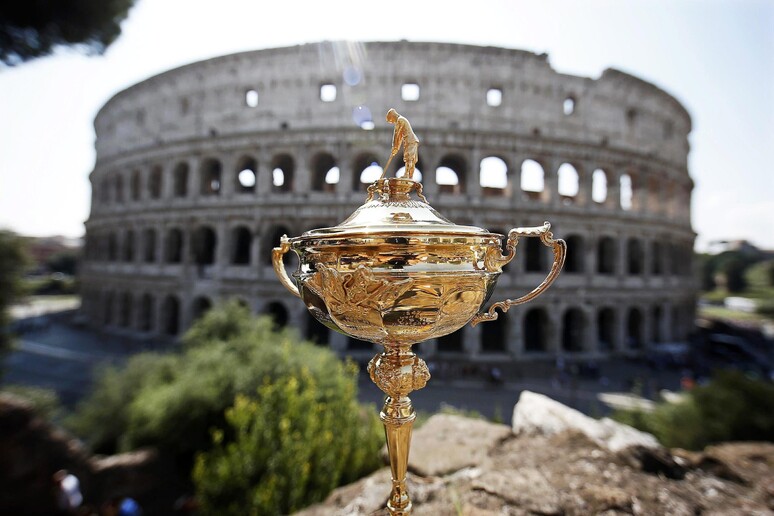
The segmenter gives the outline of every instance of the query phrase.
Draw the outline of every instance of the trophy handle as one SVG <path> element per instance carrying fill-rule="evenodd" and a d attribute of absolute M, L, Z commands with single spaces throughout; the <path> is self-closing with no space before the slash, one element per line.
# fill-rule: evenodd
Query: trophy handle
<path fill-rule="evenodd" d="M 542 283 L 526 295 L 513 300 L 508 299 L 492 304 L 486 311 L 476 314 L 471 321 L 472 327 L 482 322 L 497 320 L 498 316 L 495 310 L 499 309 L 504 313 L 512 306 L 525 303 L 535 298 L 545 291 L 554 281 L 559 274 L 565 262 L 567 245 L 563 239 L 554 239 L 550 229 L 550 222 L 544 222 L 543 226 L 512 229 L 508 234 L 508 239 L 506 247 L 510 253 L 501 261 L 506 265 L 515 255 L 515 248 L 519 237 L 539 237 L 542 243 L 553 250 L 553 263 L 550 271 Z"/>
<path fill-rule="evenodd" d="M 283 261 L 283 255 L 289 251 L 291 247 L 286 234 L 281 237 L 280 247 L 273 248 L 272 253 L 272 262 L 274 270 L 278 277 L 282 285 L 294 295 L 301 298 L 300 293 L 296 285 L 292 282 L 285 269 Z"/>

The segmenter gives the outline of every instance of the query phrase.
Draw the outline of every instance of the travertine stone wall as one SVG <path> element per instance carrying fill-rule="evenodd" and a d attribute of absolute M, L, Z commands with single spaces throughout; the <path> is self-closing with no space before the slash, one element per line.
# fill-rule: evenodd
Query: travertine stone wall
<path fill-rule="evenodd" d="M 514 308 L 497 322 L 464 329 L 464 334 L 421 345 L 424 352 L 482 359 L 546 357 L 562 354 L 581 357 L 644 351 L 650 344 L 684 339 L 692 324 L 696 290 L 691 264 L 694 235 L 690 221 L 690 198 L 693 184 L 687 170 L 689 115 L 673 97 L 651 84 L 616 70 L 606 70 L 598 80 L 559 74 L 550 67 L 546 56 L 517 50 L 438 43 L 325 43 L 228 55 L 185 66 L 151 78 L 115 95 L 95 118 L 97 159 L 91 178 L 93 188 L 92 209 L 87 226 L 86 258 L 81 275 L 85 315 L 96 325 L 126 332 L 177 335 L 215 301 L 231 296 L 343 352 L 370 354 L 370 346 L 322 331 L 280 285 L 270 266 L 270 252 L 282 234 L 296 235 L 311 228 L 339 223 L 364 201 L 363 169 L 386 161 L 392 129 L 383 118 L 389 106 L 408 116 L 421 140 L 419 167 L 430 203 L 451 220 L 505 233 L 512 227 L 552 222 L 556 235 L 568 240 L 570 252 L 567 268 L 551 291 L 529 305 Z M 522 248 L 499 282 L 496 297 L 515 297 L 539 284 L 547 269 L 550 252 L 530 244 Z"/>

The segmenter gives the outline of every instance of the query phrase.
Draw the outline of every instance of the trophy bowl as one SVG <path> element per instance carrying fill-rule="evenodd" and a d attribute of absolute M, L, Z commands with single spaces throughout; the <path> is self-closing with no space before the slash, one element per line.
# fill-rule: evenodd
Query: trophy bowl
<path fill-rule="evenodd" d="M 506 311 L 512 306 L 527 302 L 545 291 L 557 277 L 565 261 L 566 245 L 563 240 L 553 239 L 548 221 L 539 227 L 515 228 L 508 233 L 504 253 L 501 243 L 504 236 L 478 227 L 455 225 L 431 207 L 422 193 L 422 184 L 411 179 L 419 142 L 406 119 L 390 109 L 386 119 L 396 126 L 392 153 L 384 171 L 405 137 L 404 159 L 407 172 L 404 178 L 381 178 L 369 186 L 366 202 L 344 221 L 336 226 L 311 230 L 295 238 L 283 237 L 272 255 L 273 265 L 281 283 L 292 293 L 301 298 L 315 318 L 330 328 L 349 336 L 383 345 L 385 350 L 373 358 L 367 367 L 370 377 L 387 396 L 380 417 L 384 424 L 392 474 L 392 490 L 386 505 L 391 515 L 405 515 L 411 513 L 411 503 L 405 487 L 412 424 L 416 416 L 407 394 L 424 386 L 431 376 L 425 362 L 411 351 L 412 344 L 449 334 L 464 326 L 497 319 L 497 310 Z M 545 280 L 529 293 L 516 299 L 508 299 L 486 306 L 504 266 L 514 258 L 520 237 L 537 237 L 553 251 L 553 264 Z M 299 256 L 299 268 L 289 277 L 282 257 L 291 250 Z"/>

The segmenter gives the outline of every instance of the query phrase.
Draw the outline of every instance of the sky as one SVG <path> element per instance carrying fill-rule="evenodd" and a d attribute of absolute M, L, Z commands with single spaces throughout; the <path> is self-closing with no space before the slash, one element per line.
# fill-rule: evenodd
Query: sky
<path fill-rule="evenodd" d="M 746 239 L 761 247 L 774 249 L 774 2 L 766 0 L 534 0 L 422 1 L 397 3 L 372 0 L 262 2 L 258 0 L 138 0 L 122 27 L 122 34 L 103 56 L 85 56 L 68 49 L 14 68 L 0 68 L 0 226 L 23 234 L 82 236 L 90 205 L 89 174 L 95 162 L 93 120 L 100 107 L 118 91 L 158 73 L 194 61 L 234 52 L 328 40 L 377 41 L 401 40 L 454 42 L 507 47 L 548 54 L 551 65 L 559 72 L 595 78 L 611 66 L 658 85 L 684 104 L 694 120 L 688 169 L 694 181 L 692 220 L 699 251 L 716 239 Z"/>

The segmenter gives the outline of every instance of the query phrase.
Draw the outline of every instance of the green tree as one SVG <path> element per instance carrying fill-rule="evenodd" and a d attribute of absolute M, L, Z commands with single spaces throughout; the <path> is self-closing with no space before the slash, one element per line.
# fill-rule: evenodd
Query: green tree
<path fill-rule="evenodd" d="M 9 306 L 24 293 L 22 277 L 28 262 L 24 241 L 14 233 L 6 230 L 0 230 L 0 358 L 9 350 L 12 340 L 9 330 L 10 318 L 8 311 Z"/>
<path fill-rule="evenodd" d="M 745 274 L 745 280 L 750 287 L 756 289 L 765 289 L 774 287 L 774 260 L 770 260 L 766 261 L 760 262 L 748 268 Z"/>
<path fill-rule="evenodd" d="M 74 46 L 91 54 L 102 54 L 121 34 L 120 24 L 126 17 L 135 0 L 31 0 L 27 1 L 8 1 L 0 4 L 0 61 L 10 66 L 16 65 L 34 58 L 49 55 L 57 46 Z"/>

